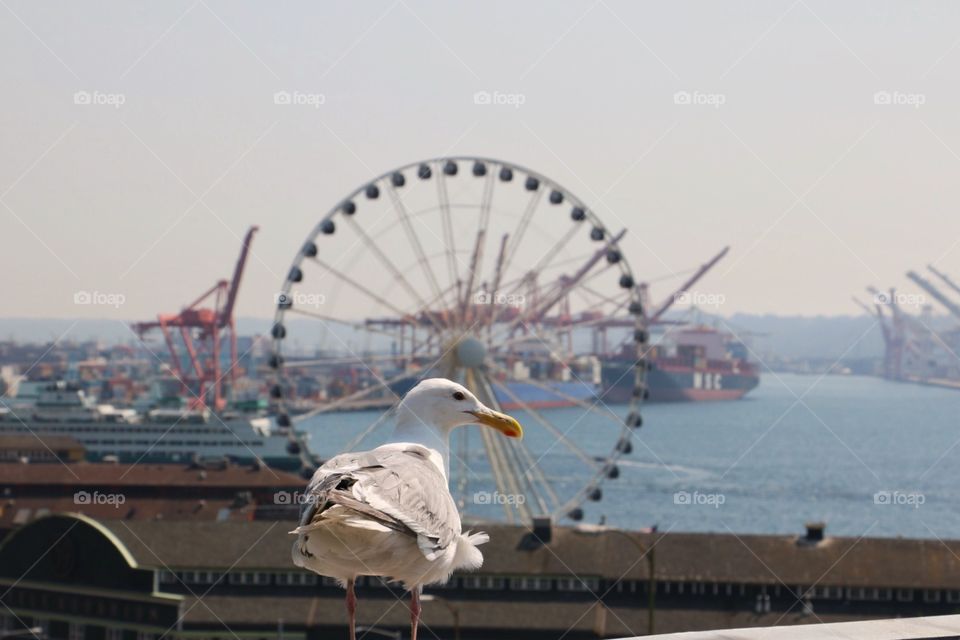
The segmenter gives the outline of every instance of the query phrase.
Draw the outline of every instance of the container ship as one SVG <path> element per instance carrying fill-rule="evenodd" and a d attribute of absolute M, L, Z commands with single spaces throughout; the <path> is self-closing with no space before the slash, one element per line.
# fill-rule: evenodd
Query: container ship
<path fill-rule="evenodd" d="M 686 402 L 732 400 L 740 399 L 759 384 L 757 365 L 749 361 L 746 347 L 730 335 L 707 326 L 692 326 L 663 333 L 665 337 L 650 351 L 651 368 L 647 375 L 650 402 Z M 600 400 L 608 404 L 628 403 L 633 392 L 635 353 L 632 348 L 626 348 L 620 354 L 603 357 L 592 355 L 579 356 L 568 363 L 544 362 L 529 359 L 513 363 L 511 379 L 495 379 L 494 392 L 503 410 L 541 409 L 576 406 L 580 403 Z M 392 391 L 400 397 L 415 384 L 416 380 L 412 378 L 392 386 Z"/>
<path fill-rule="evenodd" d="M 759 377 L 756 366 L 748 360 L 746 347 L 728 335 L 709 327 L 699 326 L 675 331 L 653 348 L 649 358 L 651 367 L 647 375 L 650 402 L 712 401 L 739 399 L 758 385 Z M 631 372 L 635 361 L 632 353 L 605 360 L 602 372 L 602 398 L 606 403 L 628 402 L 633 389 Z"/>

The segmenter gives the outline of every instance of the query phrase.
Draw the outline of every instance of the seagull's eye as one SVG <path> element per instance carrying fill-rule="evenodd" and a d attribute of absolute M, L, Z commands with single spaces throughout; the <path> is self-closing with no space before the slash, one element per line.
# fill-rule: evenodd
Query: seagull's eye
<path fill-rule="evenodd" d="M 463 392 L 459 391 L 455 391 L 452 395 L 453 399 L 458 400 L 456 401 L 461 401 L 465 399 L 465 395 Z"/>

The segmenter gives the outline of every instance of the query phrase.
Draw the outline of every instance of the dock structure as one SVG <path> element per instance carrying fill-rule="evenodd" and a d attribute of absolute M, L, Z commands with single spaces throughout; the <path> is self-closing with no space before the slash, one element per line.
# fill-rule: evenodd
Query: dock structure
<path fill-rule="evenodd" d="M 438 638 L 572 639 L 605 638 L 698 631 L 713 633 L 676 638 L 821 638 L 822 624 L 951 615 L 960 607 L 960 541 L 830 537 L 815 525 L 799 536 L 632 532 L 596 527 L 518 527 L 502 525 L 484 526 L 492 540 L 482 548 L 486 559 L 480 571 L 455 575 L 448 585 L 425 590 L 423 624 Z M 335 582 L 297 569 L 290 561 L 290 522 L 95 520 L 85 516 L 62 514 L 39 518 L 17 529 L 0 545 L 0 590 L 3 594 L 2 629 L 42 626 L 54 637 L 160 638 L 275 637 L 306 639 L 335 637 L 346 629 L 341 589 Z M 357 624 L 389 634 L 405 631 L 409 622 L 402 589 L 373 578 L 360 578 L 357 588 L 365 594 Z M 777 631 L 777 636 L 748 631 L 715 632 L 719 629 L 784 627 L 810 624 L 809 630 Z M 876 635 L 871 638 L 953 637 L 951 635 Z M 952 624 L 952 617 L 930 618 Z"/>

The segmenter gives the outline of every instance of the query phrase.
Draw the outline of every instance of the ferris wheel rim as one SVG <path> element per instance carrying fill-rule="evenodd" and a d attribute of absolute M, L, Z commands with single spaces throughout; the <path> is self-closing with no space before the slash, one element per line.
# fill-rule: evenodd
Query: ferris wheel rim
<path fill-rule="evenodd" d="M 458 164 L 468 162 L 509 169 L 537 180 L 540 186 L 535 190 L 543 193 L 551 189 L 562 194 L 562 201 L 581 209 L 584 218 L 574 220 L 578 223 L 589 223 L 601 231 L 604 247 L 614 249 L 619 253 L 618 261 L 607 266 L 618 266 L 623 278 L 628 276 L 635 283 L 629 261 L 619 246 L 619 235 L 614 235 L 592 208 L 572 191 L 549 177 L 524 165 L 484 156 L 456 155 L 435 157 L 398 166 L 364 182 L 331 207 L 314 227 L 295 255 L 288 276 L 284 281 L 281 295 L 289 295 L 296 282 L 289 276 L 309 259 L 307 247 L 325 234 L 324 225 L 338 214 L 345 215 L 354 213 L 344 211 L 345 206 L 366 193 L 372 188 L 412 169 L 420 170 L 424 165 L 440 168 L 451 162 Z M 606 478 L 612 478 L 610 471 L 625 453 L 620 443 L 633 437 L 634 427 L 629 424 L 631 417 L 639 414 L 639 406 L 643 398 L 636 395 L 638 390 L 646 391 L 645 382 L 646 362 L 645 339 L 637 339 L 637 361 L 634 366 L 634 392 L 631 397 L 628 418 L 621 421 L 620 436 L 612 451 L 603 458 L 604 462 L 594 466 L 594 472 L 581 491 L 577 492 L 549 514 L 553 517 L 568 517 L 577 520 L 572 514 L 598 490 Z M 277 361 L 275 379 L 280 383 L 285 368 L 282 345 L 286 337 L 283 322 L 288 312 L 297 313 L 290 307 L 283 308 L 278 303 L 274 316 L 271 354 Z M 635 336 L 646 331 L 639 292 L 634 284 L 627 295 L 635 325 Z M 436 362 L 417 371 L 416 375 L 422 374 L 424 370 L 436 367 Z M 441 178 L 438 171 L 438 181 L 456 177 L 456 173 Z M 634 304 L 641 305 L 638 313 L 633 312 Z M 393 187 L 387 184 L 391 194 L 395 193 Z M 278 405 L 283 411 L 282 397 Z M 276 330 L 277 326 L 282 329 L 279 336 Z M 448 203 L 437 208 L 450 207 Z"/>

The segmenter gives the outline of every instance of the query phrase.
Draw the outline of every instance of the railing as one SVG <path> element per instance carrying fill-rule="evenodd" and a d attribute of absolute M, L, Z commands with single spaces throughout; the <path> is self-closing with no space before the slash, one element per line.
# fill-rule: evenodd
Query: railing
<path fill-rule="evenodd" d="M 960 615 L 906 618 L 852 622 L 722 630 L 643 636 L 644 640 L 820 640 L 835 638 L 839 640 L 947 640 L 960 638 Z M 641 640 L 637 638 L 624 640 Z"/>

